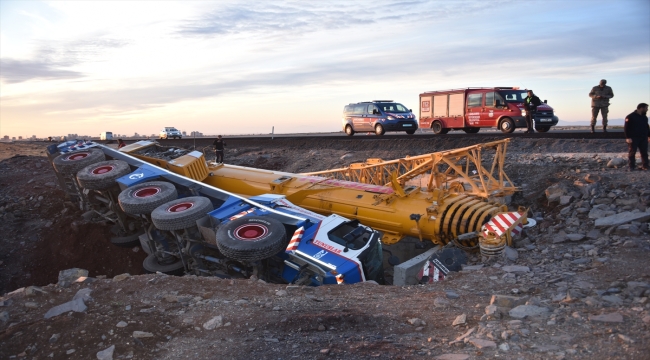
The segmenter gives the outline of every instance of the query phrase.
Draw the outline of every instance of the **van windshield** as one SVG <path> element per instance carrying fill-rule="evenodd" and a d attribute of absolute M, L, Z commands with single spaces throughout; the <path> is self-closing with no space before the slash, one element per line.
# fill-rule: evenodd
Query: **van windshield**
<path fill-rule="evenodd" d="M 397 103 L 377 103 L 376 105 L 385 112 L 394 113 L 408 113 L 410 112 L 408 108 L 407 108 L 401 104 Z"/>
<path fill-rule="evenodd" d="M 498 92 L 503 98 L 504 98 L 506 102 L 513 103 L 523 103 L 525 99 L 527 96 L 527 92 L 524 90 L 502 90 Z"/>

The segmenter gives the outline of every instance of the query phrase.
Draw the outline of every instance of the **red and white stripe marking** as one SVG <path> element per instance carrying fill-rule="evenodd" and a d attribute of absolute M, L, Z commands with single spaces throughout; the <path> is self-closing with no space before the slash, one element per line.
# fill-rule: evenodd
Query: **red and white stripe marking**
<path fill-rule="evenodd" d="M 522 217 L 522 214 L 515 212 L 505 213 L 499 214 L 492 218 L 489 222 L 484 225 L 484 229 L 483 233 L 484 237 L 488 237 L 488 232 L 492 232 L 498 236 L 496 237 L 500 237 L 507 232 L 506 231 Z M 519 222 L 512 230 L 512 235 L 517 235 L 521 233 L 523 226 Z"/>
<path fill-rule="evenodd" d="M 343 274 L 339 274 L 335 276 L 337 283 L 338 284 L 343 284 L 344 282 L 344 278 Z"/>
<path fill-rule="evenodd" d="M 229 218 L 231 221 L 242 217 L 256 210 L 254 209 L 250 209 L 246 211 L 244 211 Z"/>
<path fill-rule="evenodd" d="M 304 227 L 299 227 L 295 232 L 286 249 L 286 252 L 294 251 L 298 249 L 298 246 L 304 234 Z"/>

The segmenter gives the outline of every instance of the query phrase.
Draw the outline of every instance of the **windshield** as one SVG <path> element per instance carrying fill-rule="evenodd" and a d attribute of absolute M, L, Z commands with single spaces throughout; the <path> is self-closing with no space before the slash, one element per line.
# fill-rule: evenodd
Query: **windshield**
<path fill-rule="evenodd" d="M 383 256 L 381 243 L 376 236 L 371 242 L 369 248 L 364 251 L 359 257 L 361 261 L 366 281 L 373 280 L 380 284 L 384 284 L 383 267 Z"/>
<path fill-rule="evenodd" d="M 527 96 L 527 92 L 524 90 L 502 90 L 498 92 L 504 98 L 506 102 L 513 103 L 523 103 L 525 99 Z"/>
<path fill-rule="evenodd" d="M 401 104 L 397 103 L 377 103 L 376 105 L 385 112 L 394 113 L 408 113 L 411 111 Z"/>

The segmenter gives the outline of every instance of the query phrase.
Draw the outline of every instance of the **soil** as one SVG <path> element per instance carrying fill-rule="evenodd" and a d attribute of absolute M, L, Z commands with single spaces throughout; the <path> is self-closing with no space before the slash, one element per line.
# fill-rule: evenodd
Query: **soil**
<path fill-rule="evenodd" d="M 0 315 L 0 359 L 18 358 L 91 359 L 99 352 L 115 344 L 113 359 L 170 359 L 193 358 L 249 359 L 330 358 L 353 359 L 428 359 L 432 358 L 465 359 L 499 358 L 552 359 L 647 359 L 650 352 L 650 312 L 647 261 L 650 249 L 647 220 L 639 225 L 640 234 L 619 234 L 613 228 L 580 242 L 555 242 L 558 234 L 582 232 L 586 224 L 571 224 L 561 205 L 548 202 L 544 192 L 550 185 L 563 185 L 576 200 L 580 197 L 575 181 L 584 181 L 585 175 L 599 176 L 603 193 L 640 198 L 629 210 L 645 211 L 650 204 L 650 177 L 647 172 L 630 172 L 605 166 L 610 158 L 622 157 L 626 147 L 621 140 L 582 140 L 516 139 L 509 144 L 507 174 L 523 190 L 514 197 L 511 206 L 527 205 L 540 220 L 517 245 L 518 260 L 485 261 L 483 268 L 454 273 L 441 283 L 400 287 L 365 284 L 313 288 L 264 283 L 256 279 L 232 280 L 191 276 L 176 277 L 159 274 L 140 275 L 145 254 L 140 248 L 120 248 L 110 244 L 110 224 L 85 219 L 77 206 L 67 200 L 44 153 L 47 143 L 0 144 L 0 246 L 6 250 L 0 253 Z M 253 144 L 231 141 L 226 151 L 226 163 L 291 172 L 305 172 L 336 168 L 371 158 L 392 159 L 474 144 L 457 139 L 440 141 L 422 140 L 361 141 L 324 139 L 311 141 L 287 139 Z M 507 315 L 484 317 L 492 295 L 512 295 L 550 310 L 550 314 L 518 320 Z M 70 312 L 46 320 L 43 315 L 53 307 L 71 300 L 80 288 L 92 290 L 85 312 Z M 80 268 L 90 271 L 88 280 L 63 287 L 56 284 L 60 270 Z M 599 253 L 586 264 L 573 264 L 570 260 L 586 256 L 587 246 L 595 247 Z M 621 322 L 601 322 L 595 315 L 621 314 Z M 530 271 L 516 274 L 502 269 L 507 265 L 529 266 Z M 467 323 L 453 326 L 454 318 L 465 313 Z M 482 264 L 482 258 L 470 254 L 470 265 Z M 607 293 L 621 298 L 621 302 L 610 302 Z M 552 300 L 561 291 L 574 295 Z M 453 342 L 473 328 L 471 336 Z M 135 331 L 146 332 L 148 337 L 140 337 Z M 576 287 L 583 296 L 574 296 Z"/>

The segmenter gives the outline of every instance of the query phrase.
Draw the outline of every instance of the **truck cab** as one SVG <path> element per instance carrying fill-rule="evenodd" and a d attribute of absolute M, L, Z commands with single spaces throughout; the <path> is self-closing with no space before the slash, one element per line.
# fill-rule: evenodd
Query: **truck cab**
<path fill-rule="evenodd" d="M 160 139 L 164 139 L 175 138 L 181 139 L 182 138 L 182 134 L 180 131 L 173 127 L 165 127 L 165 128 L 161 130 L 159 135 Z"/>
<path fill-rule="evenodd" d="M 527 92 L 516 87 L 495 87 L 493 88 L 470 88 L 428 92 L 420 94 L 420 128 L 431 128 L 435 134 L 444 134 L 451 130 L 462 130 L 468 133 L 477 133 L 482 128 L 497 128 L 506 133 L 511 133 L 517 128 L 526 128 L 524 101 Z M 538 107 L 534 115 L 535 129 L 540 132 L 546 132 L 559 121 L 554 115 L 553 108 L 544 103 Z"/>

